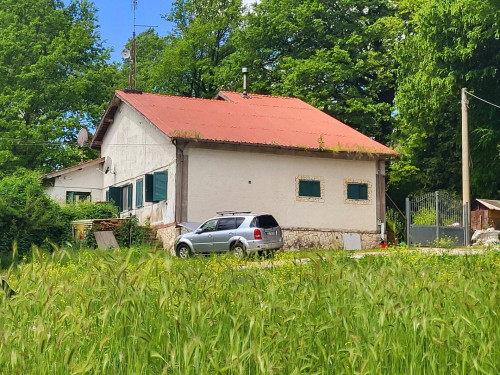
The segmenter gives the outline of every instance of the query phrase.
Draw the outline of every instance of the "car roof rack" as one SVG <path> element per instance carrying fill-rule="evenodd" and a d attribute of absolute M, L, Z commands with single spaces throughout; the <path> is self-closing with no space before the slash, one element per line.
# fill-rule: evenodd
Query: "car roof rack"
<path fill-rule="evenodd" d="M 232 211 L 229 210 L 225 211 L 220 211 L 216 212 L 217 215 L 221 216 L 234 215 L 249 214 L 252 212 L 250 211 Z"/>

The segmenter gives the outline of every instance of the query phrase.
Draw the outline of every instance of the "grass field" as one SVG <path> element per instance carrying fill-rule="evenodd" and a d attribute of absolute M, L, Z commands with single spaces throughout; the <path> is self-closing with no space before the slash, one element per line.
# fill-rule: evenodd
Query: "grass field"
<path fill-rule="evenodd" d="M 35 252 L 33 260 L 14 265 L 5 275 L 18 294 L 9 298 L 0 290 L 0 373 L 17 374 L 305 374 L 500 374 L 500 296 L 499 291 L 500 251 L 488 251 L 482 255 L 452 257 L 397 251 L 390 256 L 369 257 L 358 260 L 348 258 L 345 252 L 277 253 L 275 261 L 288 260 L 271 267 L 258 267 L 255 262 L 239 261 L 229 256 L 199 257 L 182 261 L 160 251 L 135 249 L 128 251 L 106 252 L 87 251 L 69 252 L 58 250 L 51 255 Z M 305 263 L 296 262 L 293 258 L 310 256 L 311 260 Z"/>

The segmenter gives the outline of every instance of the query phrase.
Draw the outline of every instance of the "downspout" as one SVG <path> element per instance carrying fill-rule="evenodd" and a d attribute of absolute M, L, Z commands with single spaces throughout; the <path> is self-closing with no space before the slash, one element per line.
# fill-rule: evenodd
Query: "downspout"
<path fill-rule="evenodd" d="M 377 193 L 376 191 L 377 199 L 377 223 L 380 228 L 380 234 L 381 240 L 385 241 L 386 233 L 386 222 L 385 218 L 386 214 L 385 188 L 385 159 L 379 159 L 376 163 L 377 172 L 376 179 Z"/>
<path fill-rule="evenodd" d="M 178 140 L 172 138 L 172 142 L 176 148 L 176 172 L 175 195 L 176 199 L 175 208 L 175 220 L 176 224 L 182 222 L 183 214 L 182 205 L 183 207 L 183 200 L 184 168 L 184 151 L 185 145 L 184 143 L 180 144 Z"/>

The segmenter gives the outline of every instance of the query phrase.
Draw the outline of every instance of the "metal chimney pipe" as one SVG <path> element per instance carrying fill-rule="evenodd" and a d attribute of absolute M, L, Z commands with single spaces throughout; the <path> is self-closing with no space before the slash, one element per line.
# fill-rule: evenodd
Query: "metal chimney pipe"
<path fill-rule="evenodd" d="M 247 97 L 247 77 L 248 69 L 245 67 L 242 68 L 243 78 L 243 97 Z"/>

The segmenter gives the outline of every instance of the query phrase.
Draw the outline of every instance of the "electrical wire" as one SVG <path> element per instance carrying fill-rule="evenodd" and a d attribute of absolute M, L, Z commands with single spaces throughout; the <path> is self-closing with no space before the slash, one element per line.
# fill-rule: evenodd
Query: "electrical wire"
<path fill-rule="evenodd" d="M 495 107 L 500 108 L 500 106 L 485 100 L 486 99 L 483 99 L 467 91 L 465 91 L 465 92 L 473 97 L 486 103 L 490 105 Z"/>

